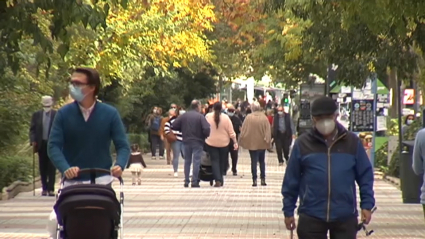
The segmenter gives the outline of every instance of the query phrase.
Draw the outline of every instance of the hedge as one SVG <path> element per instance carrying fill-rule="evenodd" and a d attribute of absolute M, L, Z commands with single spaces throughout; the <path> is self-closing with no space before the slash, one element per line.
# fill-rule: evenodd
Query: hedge
<path fill-rule="evenodd" d="M 128 134 L 128 136 L 130 144 L 138 144 L 143 153 L 151 152 L 150 151 L 150 144 L 148 140 L 148 136 L 147 133 L 145 134 Z"/>
<path fill-rule="evenodd" d="M 395 177 L 399 177 L 399 145 L 395 150 L 390 161 L 389 166 L 387 162 L 388 148 L 388 143 L 384 143 L 376 152 L 375 157 L 375 167 L 379 168 L 384 174 Z M 404 140 L 414 140 L 417 132 L 422 128 L 422 124 L 421 120 L 416 120 L 407 130 L 403 136 Z M 389 131 L 394 131 L 394 128 L 389 128 Z"/>
<path fill-rule="evenodd" d="M 25 152 L 22 153 L 26 155 L 16 155 L 10 156 L 4 155 L 0 155 L 0 190 L 18 180 L 26 182 L 31 182 L 33 173 L 33 158 Z M 130 144 L 135 144 L 136 142 L 145 153 L 150 151 L 150 143 L 149 145 L 147 134 L 127 134 Z M 35 168 L 36 177 L 39 176 L 38 163 L 38 157 L 39 156 L 35 155 L 35 159 L 36 163 Z M 110 151 L 114 153 L 114 147 L 112 142 Z M 31 148 L 28 149 L 31 150 Z"/>
<path fill-rule="evenodd" d="M 0 190 L 18 180 L 26 182 L 31 182 L 33 173 L 33 161 L 32 157 L 24 156 L 18 156 L 0 156 Z M 38 169 L 38 161 L 36 157 L 36 163 L 35 168 L 36 178 L 39 174 Z"/>

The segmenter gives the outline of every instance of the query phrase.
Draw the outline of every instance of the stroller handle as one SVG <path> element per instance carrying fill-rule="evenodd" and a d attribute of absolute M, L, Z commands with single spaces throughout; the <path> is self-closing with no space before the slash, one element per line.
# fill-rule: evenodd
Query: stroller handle
<path fill-rule="evenodd" d="M 99 168 L 86 168 L 84 169 L 80 169 L 78 173 L 81 174 L 90 174 L 90 178 L 91 184 L 95 184 L 96 176 L 99 174 L 111 174 L 111 170 Z M 122 177 L 116 177 L 119 181 L 121 186 L 122 185 L 124 184 Z M 61 184 L 63 184 L 67 179 L 64 174 L 64 176 L 62 177 Z"/>

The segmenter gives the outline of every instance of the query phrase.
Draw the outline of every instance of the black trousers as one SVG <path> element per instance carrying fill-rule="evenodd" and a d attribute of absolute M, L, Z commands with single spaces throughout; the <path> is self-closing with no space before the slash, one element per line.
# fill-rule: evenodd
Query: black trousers
<path fill-rule="evenodd" d="M 292 143 L 292 135 L 289 135 L 285 133 L 277 132 L 279 133 L 275 133 L 274 137 L 274 141 L 276 145 L 276 151 L 278 158 L 279 163 L 283 163 L 284 162 L 284 158 L 287 160 L 289 160 L 289 150 Z"/>
<path fill-rule="evenodd" d="M 231 169 L 233 173 L 237 173 L 237 169 L 238 155 L 238 150 L 235 150 L 234 148 L 234 144 L 233 140 L 230 140 L 229 147 L 229 151 L 232 163 L 232 167 Z M 238 136 L 237 134 L 237 138 L 238 140 Z M 228 168 L 227 166 L 226 169 Z"/>
<path fill-rule="evenodd" d="M 47 141 L 43 140 L 41 144 L 38 149 L 39 165 L 39 169 L 42 186 L 42 190 L 45 191 L 54 191 L 55 182 L 56 174 L 56 169 L 48 156 L 47 149 Z"/>
<path fill-rule="evenodd" d="M 164 143 L 161 139 L 159 135 L 151 134 L 151 149 L 152 157 L 155 157 L 156 155 L 156 150 L 158 146 L 159 148 L 159 156 L 162 157 L 164 156 Z"/>
<path fill-rule="evenodd" d="M 358 222 L 357 217 L 354 216 L 341 221 L 328 222 L 312 217 L 308 216 L 304 214 L 300 214 L 298 222 L 297 233 L 299 239 L 327 239 L 327 234 L 329 230 L 330 235 L 330 239 L 356 239 L 357 231 L 357 226 Z"/>
<path fill-rule="evenodd" d="M 228 164 L 228 147 L 215 147 L 208 145 L 207 144 L 208 150 L 208 152 L 210 156 L 212 168 L 213 175 L 216 182 L 218 181 L 224 184 L 224 180 L 223 176 L 225 171 Z"/>

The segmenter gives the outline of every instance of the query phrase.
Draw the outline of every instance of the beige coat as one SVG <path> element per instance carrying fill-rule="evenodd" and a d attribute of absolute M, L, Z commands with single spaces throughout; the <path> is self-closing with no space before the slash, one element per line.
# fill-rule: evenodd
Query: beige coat
<path fill-rule="evenodd" d="M 254 112 L 248 115 L 244 120 L 239 138 L 239 142 L 240 146 L 246 149 L 251 150 L 265 150 L 270 148 L 271 138 L 271 131 L 270 124 L 267 118 L 263 112 L 259 111 L 260 112 Z"/>

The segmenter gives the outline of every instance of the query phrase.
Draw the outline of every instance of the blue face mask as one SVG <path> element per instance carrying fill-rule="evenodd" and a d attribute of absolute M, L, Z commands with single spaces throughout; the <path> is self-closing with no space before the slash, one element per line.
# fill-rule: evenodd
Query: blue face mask
<path fill-rule="evenodd" d="M 87 96 L 83 94 L 81 87 L 77 87 L 77 86 L 70 85 L 69 88 L 71 97 L 78 102 L 80 102 Z"/>

